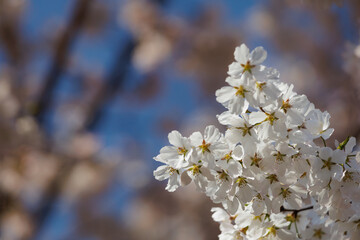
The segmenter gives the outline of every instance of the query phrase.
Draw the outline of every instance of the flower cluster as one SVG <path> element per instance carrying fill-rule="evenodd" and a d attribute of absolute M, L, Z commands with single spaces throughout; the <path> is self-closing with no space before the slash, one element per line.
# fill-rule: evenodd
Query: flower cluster
<path fill-rule="evenodd" d="M 355 138 L 351 137 L 340 143 L 335 150 L 327 147 L 325 140 L 331 136 L 333 129 L 329 128 L 330 115 L 315 108 L 305 95 L 300 95 L 293 91 L 293 86 L 279 81 L 279 74 L 277 70 L 261 65 L 267 55 L 266 51 L 260 46 L 251 51 L 243 44 L 235 49 L 235 61 L 230 65 L 226 81 L 228 85 L 216 91 L 216 99 L 228 110 L 217 116 L 219 122 L 227 127 L 226 133 L 222 133 L 214 126 L 206 126 L 204 133 L 196 132 L 185 138 L 177 131 L 173 131 L 168 135 L 171 146 L 163 147 L 154 159 L 165 164 L 155 170 L 154 175 L 157 180 L 168 179 L 167 190 L 171 192 L 182 186 L 194 182 L 198 190 L 205 193 L 214 203 L 221 203 L 222 207 L 213 208 L 213 219 L 220 224 L 221 233 L 218 238 L 222 240 L 241 239 L 360 239 L 360 195 L 359 182 L 360 156 L 354 152 Z M 322 142 L 325 146 L 318 146 L 315 142 Z"/>

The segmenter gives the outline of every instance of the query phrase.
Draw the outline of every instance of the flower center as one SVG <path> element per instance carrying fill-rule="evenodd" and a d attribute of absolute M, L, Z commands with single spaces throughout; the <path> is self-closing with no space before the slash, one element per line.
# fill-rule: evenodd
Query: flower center
<path fill-rule="evenodd" d="M 273 182 L 278 182 L 278 179 L 276 174 L 271 174 L 265 178 L 268 179 L 270 182 L 271 185 Z"/>
<path fill-rule="evenodd" d="M 241 187 L 247 184 L 246 178 L 242 177 L 238 177 L 236 181 L 236 183 L 237 183 L 239 187 Z"/>
<path fill-rule="evenodd" d="M 327 168 L 330 172 L 332 167 L 332 166 L 336 164 L 337 163 L 335 163 L 330 160 L 332 160 L 331 156 L 330 158 L 327 159 L 329 160 L 325 160 L 321 159 L 323 163 L 323 165 L 321 169 Z"/>
<path fill-rule="evenodd" d="M 284 162 L 284 157 L 287 155 L 285 154 L 280 153 L 282 152 L 276 151 L 278 152 L 272 155 L 276 157 L 276 161 L 280 162 Z"/>
<path fill-rule="evenodd" d="M 205 140 L 203 140 L 202 145 L 199 146 L 199 147 L 202 151 L 202 153 L 209 152 L 210 152 L 209 148 L 211 144 L 210 143 L 206 143 Z"/>
<path fill-rule="evenodd" d="M 323 232 L 321 228 L 317 229 L 314 229 L 314 232 L 313 237 L 315 237 L 319 239 L 322 239 L 322 236 L 326 233 L 324 232 Z"/>
<path fill-rule="evenodd" d="M 256 83 L 256 88 L 258 88 L 261 92 L 263 89 L 263 88 L 266 84 L 266 82 L 261 83 L 257 82 Z"/>
<path fill-rule="evenodd" d="M 245 89 L 244 89 L 243 85 L 238 86 L 240 87 L 233 87 L 237 90 L 235 94 L 236 96 L 240 96 L 244 98 L 245 98 L 245 93 L 249 91 Z"/>
<path fill-rule="evenodd" d="M 253 157 L 250 157 L 251 161 L 252 161 L 250 166 L 253 166 L 254 165 L 259 168 L 260 167 L 259 164 L 262 159 L 263 158 L 258 157 L 257 153 L 255 153 Z"/>
<path fill-rule="evenodd" d="M 280 195 L 285 199 L 287 199 L 291 194 L 292 192 L 288 189 L 290 188 L 281 188 L 281 193 L 278 195 Z"/>
<path fill-rule="evenodd" d="M 266 116 L 267 114 L 267 119 L 266 117 L 265 121 L 269 121 L 271 126 L 272 124 L 273 126 L 274 121 L 279 119 L 276 117 L 275 116 L 275 112 L 270 114 L 265 112 Z"/>
<path fill-rule="evenodd" d="M 288 110 L 289 109 L 293 106 L 289 103 L 289 99 L 288 98 L 285 102 L 283 99 L 281 109 L 283 109 L 283 110 L 286 114 Z"/>
<path fill-rule="evenodd" d="M 187 149 L 180 147 L 179 146 L 177 151 L 179 155 L 184 155 L 185 156 L 188 151 Z"/>
<path fill-rule="evenodd" d="M 190 171 L 191 171 L 193 175 L 197 175 L 197 174 L 201 173 L 200 168 L 203 166 L 199 165 L 193 164 L 194 165 L 187 170 Z"/>
<path fill-rule="evenodd" d="M 251 130 L 253 126 L 247 126 L 245 123 L 243 127 L 238 127 L 236 128 L 242 131 L 242 135 L 243 137 L 247 135 L 248 133 L 251 137 L 251 133 L 250 130 Z"/>
<path fill-rule="evenodd" d="M 232 151 L 229 152 L 229 153 L 224 156 L 221 160 L 226 160 L 228 162 L 230 162 L 228 161 L 232 159 Z"/>
<path fill-rule="evenodd" d="M 246 64 L 240 64 L 243 68 L 243 72 L 241 73 L 245 73 L 247 71 L 252 74 L 252 68 L 253 68 L 257 65 L 251 65 L 250 61 L 247 61 Z"/>

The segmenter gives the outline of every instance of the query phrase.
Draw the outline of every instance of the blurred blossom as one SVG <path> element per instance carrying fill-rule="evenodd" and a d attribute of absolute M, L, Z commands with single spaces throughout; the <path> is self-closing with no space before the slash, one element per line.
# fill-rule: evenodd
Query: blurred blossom
<path fill-rule="evenodd" d="M 358 45 L 354 50 L 355 56 L 359 58 L 360 58 L 360 45 Z"/>
<path fill-rule="evenodd" d="M 130 160 L 123 161 L 120 163 L 119 168 L 119 174 L 121 181 L 121 183 L 131 188 L 135 189 L 139 189 L 146 186 L 149 183 L 150 179 L 148 165 L 143 161 L 142 161 L 135 159 L 128 159 Z"/>
<path fill-rule="evenodd" d="M 200 229 L 201 229 L 197 222 L 193 219 L 189 218 L 189 216 L 173 215 L 170 217 L 164 218 L 163 213 L 154 207 L 154 203 L 139 200 L 133 203 L 132 206 L 133 210 L 130 212 L 136 212 L 142 214 L 133 214 L 128 217 L 127 223 L 133 231 L 134 235 L 134 239 L 147 239 L 151 240 L 166 239 L 172 240 L 191 239 L 196 235 L 196 239 L 205 240 L 205 237 Z"/>
<path fill-rule="evenodd" d="M 0 114 L 7 118 L 11 118 L 15 116 L 15 115 L 18 111 L 20 106 L 16 98 L 12 95 L 11 91 L 11 87 L 9 83 L 4 77 L 0 77 Z"/>
<path fill-rule="evenodd" d="M 360 80 L 360 44 L 356 45 L 349 43 L 348 42 L 345 46 L 345 50 L 343 54 L 344 61 L 343 66 L 344 70 L 354 78 L 354 80 Z M 358 81 L 354 81 L 357 86 L 360 87 L 360 82 Z"/>
<path fill-rule="evenodd" d="M 122 7 L 119 14 L 120 18 L 119 19 L 120 23 L 126 23 L 126 27 L 131 31 L 136 39 L 137 45 L 133 55 L 133 62 L 139 71 L 146 73 L 153 71 L 157 68 L 171 55 L 174 50 L 176 40 L 180 26 L 175 20 L 163 15 L 157 8 L 155 4 L 150 1 L 136 0 L 126 1 Z"/>
<path fill-rule="evenodd" d="M 0 172 L 0 188 L 4 191 L 11 194 L 12 195 L 17 196 L 20 192 L 23 186 L 23 181 L 22 177 L 18 172 L 11 168 L 12 167 L 2 165 Z"/>
<path fill-rule="evenodd" d="M 348 126 L 351 126 L 351 122 L 352 120 L 347 113 L 347 109 L 346 102 L 339 100 L 340 101 L 335 101 L 328 105 L 326 107 L 328 111 L 332 117 L 331 119 L 331 123 L 332 127 L 338 131 L 342 132 L 346 132 L 348 128 Z M 342 99 L 339 94 L 334 96 L 332 96 L 332 98 L 337 99 Z"/>
<path fill-rule="evenodd" d="M 12 240 L 28 239 L 31 235 L 32 231 L 32 226 L 29 218 L 21 212 L 15 210 L 9 212 L 2 218 L 1 223 L 0 232 L 1 230 L 1 239 Z"/>
<path fill-rule="evenodd" d="M 16 17 L 23 13 L 24 9 L 26 6 L 28 1 L 26 0 L 4 0 L 0 1 L 0 7 L 1 5 L 0 11 L 1 13 L 6 14 L 7 17 Z M 6 10 L 7 11 L 2 11 L 2 10 Z"/>
<path fill-rule="evenodd" d="M 56 134 L 57 133 L 59 137 L 67 137 L 77 131 L 83 128 L 84 123 L 85 119 L 85 111 L 86 113 L 85 107 L 81 104 L 76 104 L 73 102 L 70 103 L 62 105 L 55 114 L 56 114 L 56 124 L 58 127 Z"/>
<path fill-rule="evenodd" d="M 242 41 L 235 31 L 225 29 L 219 25 L 208 24 L 207 16 L 204 16 L 204 19 L 201 19 L 199 24 L 191 27 L 193 27 L 188 44 L 189 44 L 188 49 L 183 53 L 178 65 L 179 69 L 186 73 L 191 73 L 201 83 L 203 91 L 208 94 L 212 94 L 223 84 L 225 77 L 224 72 L 226 72 L 227 68 L 225 63 L 229 63 L 232 56 L 233 55 L 232 50 L 237 43 Z"/>
<path fill-rule="evenodd" d="M 87 159 L 91 157 L 100 150 L 100 144 L 94 135 L 90 133 L 86 133 L 82 134 L 79 134 L 74 136 L 70 143 L 70 154 L 78 159 Z"/>
<path fill-rule="evenodd" d="M 314 68 L 309 62 L 303 60 L 295 59 L 289 57 L 287 58 L 285 57 L 276 64 L 281 67 L 278 69 L 281 73 L 280 77 L 282 81 L 286 82 L 290 84 L 294 84 L 295 87 L 299 93 L 306 93 L 311 96 L 318 93 L 312 91 L 319 89 L 324 86 L 320 82 L 316 80 L 318 77 Z"/>
<path fill-rule="evenodd" d="M 262 37 L 270 36 L 275 29 L 276 21 L 272 16 L 269 11 L 263 8 L 256 8 L 254 9 L 253 9 L 248 20 L 247 19 L 247 23 L 249 27 L 253 32 Z"/>
<path fill-rule="evenodd" d="M 127 0 L 121 8 L 119 15 L 119 22 L 122 24 L 124 20 L 126 24 L 125 26 L 129 28 L 133 33 L 135 35 L 139 36 L 153 32 L 155 30 L 156 24 L 159 19 L 158 11 L 155 5 L 151 1 L 141 0 Z"/>
<path fill-rule="evenodd" d="M 190 186 L 189 189 L 183 189 L 173 196 L 168 193 L 163 193 L 159 190 L 163 187 L 151 186 L 138 197 L 137 200 L 132 202 L 125 217 L 126 221 L 125 223 L 131 234 L 131 239 L 167 240 L 193 239 L 194 238 L 204 240 L 217 239 L 217 233 L 216 224 L 213 224 L 207 217 L 204 213 L 210 209 L 210 203 Z"/>
<path fill-rule="evenodd" d="M 19 135 L 27 135 L 32 133 L 36 133 L 38 131 L 38 127 L 35 121 L 32 117 L 28 116 L 24 117 L 23 117 L 16 120 L 15 126 L 16 130 Z"/>
<path fill-rule="evenodd" d="M 72 200 L 76 199 L 84 195 L 97 192 L 104 184 L 107 179 L 106 178 L 104 173 L 109 173 L 104 171 L 106 170 L 96 167 L 90 163 L 81 163 L 76 166 L 72 171 L 65 184 L 64 193 L 65 191 L 65 196 Z"/>
<path fill-rule="evenodd" d="M 171 52 L 172 46 L 171 42 L 165 37 L 159 34 L 155 33 L 144 37 L 135 50 L 133 57 L 134 64 L 138 67 L 140 71 L 145 72 L 150 72 L 161 64 L 168 57 Z"/>
<path fill-rule="evenodd" d="M 188 186 L 180 189 L 174 192 L 173 194 L 175 194 L 177 199 L 181 202 L 186 205 L 191 203 L 201 205 L 204 200 L 203 196 L 197 191 L 195 185 L 190 185 Z"/>
<path fill-rule="evenodd" d="M 31 185 L 40 192 L 45 188 L 46 188 L 50 181 L 54 176 L 57 172 L 58 166 L 58 162 L 56 157 L 51 155 L 40 152 L 34 151 L 25 154 L 22 159 L 23 163 L 23 169 L 25 184 L 26 185 Z M 46 171 L 43 170 L 46 169 Z"/>

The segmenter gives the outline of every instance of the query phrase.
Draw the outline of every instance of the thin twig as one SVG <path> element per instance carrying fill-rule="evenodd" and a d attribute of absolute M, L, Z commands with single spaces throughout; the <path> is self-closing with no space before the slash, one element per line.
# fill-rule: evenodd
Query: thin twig
<path fill-rule="evenodd" d="M 45 77 L 44 85 L 39 95 L 39 98 L 35 104 L 33 110 L 33 114 L 40 124 L 44 124 L 44 116 L 47 110 L 51 105 L 55 87 L 64 71 L 69 57 L 71 48 L 74 43 L 76 38 L 84 23 L 87 15 L 89 11 L 92 0 L 78 0 L 75 9 L 66 29 L 63 34 L 59 40 L 54 54 L 53 61 L 50 68 Z"/>
<path fill-rule="evenodd" d="M 324 147 L 327 147 L 327 145 L 325 140 L 322 136 L 320 137 L 323 143 Z"/>
<path fill-rule="evenodd" d="M 310 206 L 305 208 L 299 209 L 287 209 L 282 206 L 280 208 L 280 212 L 294 212 L 294 214 L 296 214 L 302 211 L 304 211 L 309 210 L 314 208 L 314 206 Z"/>

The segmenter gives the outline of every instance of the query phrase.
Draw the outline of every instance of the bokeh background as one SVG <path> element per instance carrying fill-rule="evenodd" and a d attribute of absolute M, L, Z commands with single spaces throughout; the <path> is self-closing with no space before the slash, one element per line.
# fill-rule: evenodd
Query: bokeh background
<path fill-rule="evenodd" d="M 261 45 L 269 51 L 265 65 L 279 69 L 283 81 L 294 84 L 296 92 L 305 94 L 319 109 L 329 111 L 335 134 L 327 143 L 333 146 L 334 139 L 343 140 L 349 135 L 360 137 L 360 1 L 302 0 L 127 0 L 0 0 L 0 240 L 32 239 L 37 240 L 178 240 L 182 239 L 215 240 L 219 234 L 218 225 L 212 222 L 210 210 L 213 205 L 190 185 L 171 194 L 164 190 L 165 184 L 154 180 L 152 173 L 159 164 L 152 159 L 167 142 L 167 133 L 175 128 L 187 136 L 194 131 L 202 131 L 208 123 L 218 125 L 215 115 L 225 111 L 215 100 L 214 92 L 225 84 L 227 67 L 233 60 L 234 48 L 244 42 L 251 48 Z"/>

